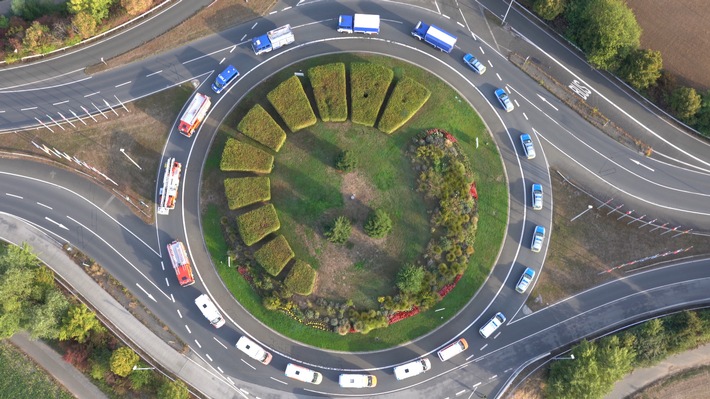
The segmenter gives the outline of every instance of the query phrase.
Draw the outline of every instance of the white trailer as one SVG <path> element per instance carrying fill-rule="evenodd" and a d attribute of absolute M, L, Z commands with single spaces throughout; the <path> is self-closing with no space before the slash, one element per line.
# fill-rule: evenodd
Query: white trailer
<path fill-rule="evenodd" d="M 159 192 L 157 213 L 161 215 L 168 215 L 170 210 L 174 209 L 178 195 L 181 171 L 181 164 L 174 159 L 176 158 L 169 158 L 165 164 L 165 168 L 163 180 L 163 185 Z"/>

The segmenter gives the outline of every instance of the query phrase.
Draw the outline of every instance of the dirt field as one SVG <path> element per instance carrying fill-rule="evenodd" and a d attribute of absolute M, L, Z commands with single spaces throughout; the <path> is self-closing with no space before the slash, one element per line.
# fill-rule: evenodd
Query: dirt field
<path fill-rule="evenodd" d="M 644 388 L 630 397 L 630 399 L 702 399 L 708 397 L 708 389 L 710 386 L 710 367 L 706 366 L 678 373 L 667 377 L 650 386 Z"/>
<path fill-rule="evenodd" d="M 710 26 L 707 22 L 710 17 L 710 3 L 706 0 L 627 0 L 627 4 L 632 8 L 642 29 L 641 47 L 661 51 L 663 58 L 663 67 L 674 74 L 687 85 L 703 91 L 710 89 L 710 74 L 707 67 L 710 62 Z"/>

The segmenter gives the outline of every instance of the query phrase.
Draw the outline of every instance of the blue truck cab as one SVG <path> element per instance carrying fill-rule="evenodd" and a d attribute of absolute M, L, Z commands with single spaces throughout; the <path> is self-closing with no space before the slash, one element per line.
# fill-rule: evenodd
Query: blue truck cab
<path fill-rule="evenodd" d="M 222 92 L 230 83 L 234 79 L 239 76 L 239 72 L 233 65 L 229 65 L 226 69 L 221 72 L 216 78 L 211 87 L 214 92 L 218 94 Z"/>
<path fill-rule="evenodd" d="M 449 33 L 433 25 L 428 25 L 420 21 L 411 32 L 412 35 L 420 40 L 423 40 L 436 48 L 444 52 L 449 53 L 452 51 L 457 40 L 457 38 Z"/>
<path fill-rule="evenodd" d="M 271 51 L 272 49 L 271 43 L 267 35 L 265 34 L 260 36 L 254 37 L 252 40 L 252 48 L 256 55 L 262 54 L 262 53 Z"/>

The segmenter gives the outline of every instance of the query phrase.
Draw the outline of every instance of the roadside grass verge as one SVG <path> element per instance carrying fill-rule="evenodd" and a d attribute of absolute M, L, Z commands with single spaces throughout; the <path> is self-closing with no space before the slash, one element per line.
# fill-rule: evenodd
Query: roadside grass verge
<path fill-rule="evenodd" d="M 73 397 L 44 370 L 33 362 L 23 353 L 12 345 L 6 342 L 0 342 L 0 397 L 7 398 L 60 399 L 72 399 Z"/>

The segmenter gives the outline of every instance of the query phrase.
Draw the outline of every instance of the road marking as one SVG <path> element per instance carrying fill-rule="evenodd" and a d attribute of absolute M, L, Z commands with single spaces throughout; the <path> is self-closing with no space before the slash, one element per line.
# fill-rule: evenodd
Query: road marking
<path fill-rule="evenodd" d="M 113 87 L 117 88 L 131 83 L 131 81 L 127 81 L 127 82 L 122 83 L 115 86 Z"/>
<path fill-rule="evenodd" d="M 240 359 L 241 361 L 251 368 L 255 370 L 257 369 L 255 367 L 251 365 L 243 359 Z"/>
<path fill-rule="evenodd" d="M 189 327 L 187 326 L 189 325 L 185 325 L 186 330 L 187 328 L 188 333 L 192 334 L 191 333 L 191 331 Z"/>
<path fill-rule="evenodd" d="M 493 67 L 493 66 L 490 60 L 487 60 L 488 63 L 491 68 Z"/>
<path fill-rule="evenodd" d="M 630 158 L 631 161 L 637 165 L 638 165 L 647 169 L 653 172 L 655 172 L 655 170 L 647 166 L 636 160 Z"/>
<path fill-rule="evenodd" d="M 161 267 L 163 271 L 165 270 L 164 263 L 161 259 Z"/>
<path fill-rule="evenodd" d="M 163 70 L 159 70 L 159 71 L 154 72 L 147 75 L 146 76 L 146 77 L 150 77 L 163 72 Z"/>
<path fill-rule="evenodd" d="M 231 380 L 231 378 L 227 376 L 228 377 L 226 377 L 230 384 L 231 383 L 232 385 L 236 385 L 235 384 L 233 380 Z"/>
<path fill-rule="evenodd" d="M 222 58 L 220 62 L 219 61 L 219 65 L 220 65 L 224 62 L 226 58 Z"/>
<path fill-rule="evenodd" d="M 6 195 L 12 197 L 20 199 L 23 199 L 23 197 L 21 196 L 8 193 L 6 193 Z"/>
<path fill-rule="evenodd" d="M 234 45 L 229 52 L 230 54 L 236 49 L 236 45 Z M 242 41 L 244 37 L 246 37 L 246 33 L 242 39 Z"/>
<path fill-rule="evenodd" d="M 523 116 L 524 116 L 526 120 L 529 120 L 525 112 L 523 112 Z"/>
<path fill-rule="evenodd" d="M 57 222 L 53 220 L 48 217 L 45 217 L 46 220 L 52 223 L 53 223 L 59 227 L 64 229 L 66 230 L 70 230 L 67 227 L 62 224 Z"/>
<path fill-rule="evenodd" d="M 493 339 L 496 339 L 501 333 L 502 332 L 498 332 L 494 337 L 493 335 Z"/>
<path fill-rule="evenodd" d="M 513 101 L 519 109 L 520 105 L 516 99 L 513 100 Z"/>
<path fill-rule="evenodd" d="M 482 348 L 481 346 L 481 350 L 480 348 L 481 351 L 485 349 L 488 345 L 489 344 L 485 344 Z"/>
<path fill-rule="evenodd" d="M 434 2 L 436 6 L 437 10 L 437 13 L 440 14 L 441 14 L 441 13 L 440 9 L 436 0 Z"/>
<path fill-rule="evenodd" d="M 244 40 L 247 36 L 247 34 L 244 34 L 240 40 L 240 42 L 243 41 L 244 41 Z"/>
<path fill-rule="evenodd" d="M 501 77 L 497 72 L 496 75 L 498 77 L 499 81 L 502 81 L 502 78 Z"/>
<path fill-rule="evenodd" d="M 157 302 L 157 300 L 150 294 L 138 283 L 135 284 L 138 286 L 139 290 L 140 289 L 151 299 L 155 302 Z"/>
<path fill-rule="evenodd" d="M 170 296 L 173 303 L 175 303 L 175 300 L 173 295 L 171 292 Z"/>
<path fill-rule="evenodd" d="M 213 360 L 209 354 L 204 355 L 212 362 L 213 362 Z"/>
<path fill-rule="evenodd" d="M 485 55 L 485 51 L 483 50 L 482 46 L 479 46 L 479 48 L 482 54 Z"/>
<path fill-rule="evenodd" d="M 253 29 L 257 26 L 258 22 L 254 23 L 254 25 L 250 28 Z"/>
<path fill-rule="evenodd" d="M 279 11 L 272 11 L 268 14 L 271 15 L 272 15 L 278 12 Z"/>
<path fill-rule="evenodd" d="M 457 21 L 457 24 L 461 26 L 463 29 L 465 27 L 462 23 Z"/>
<path fill-rule="evenodd" d="M 198 342 L 196 338 L 195 341 L 195 342 L 199 348 L 202 348 L 201 343 L 200 345 L 199 340 Z"/>
<path fill-rule="evenodd" d="M 472 388 L 476 388 L 481 385 L 481 382 L 480 382 L 476 383 L 476 384 L 472 386 Z"/>
<path fill-rule="evenodd" d="M 464 390 L 462 390 L 456 393 L 455 396 L 459 396 L 467 391 L 465 388 Z"/>
<path fill-rule="evenodd" d="M 223 347 L 226 349 L 227 349 L 229 348 L 225 345 L 215 337 L 212 338 Z"/>
<path fill-rule="evenodd" d="M 559 111 L 558 108 L 557 108 L 550 103 L 549 104 L 548 100 L 539 94 L 537 94 L 540 99 L 554 109 L 554 110 Z"/>
<path fill-rule="evenodd" d="M 182 319 L 183 317 L 179 309 L 177 309 L 177 312 L 180 318 Z"/>
<path fill-rule="evenodd" d="M 49 206 L 39 202 L 35 202 L 39 205 L 48 209 L 53 210 L 53 208 Z"/>
<path fill-rule="evenodd" d="M 165 281 L 167 286 L 169 287 L 169 282 L 167 277 L 165 277 Z"/>
<path fill-rule="evenodd" d="M 35 107 L 22 108 L 21 111 L 33 110 L 39 108 L 35 106 Z"/>
<path fill-rule="evenodd" d="M 288 10 L 292 8 L 293 7 L 289 6 L 287 7 L 286 7 L 281 10 L 282 12 Z"/>
<path fill-rule="evenodd" d="M 100 93 L 100 91 L 98 91 L 93 93 L 92 93 L 84 96 L 84 98 L 90 97 Z"/>
<path fill-rule="evenodd" d="M 218 365 L 217 369 L 221 372 L 220 373 L 224 374 L 224 372 Z"/>
<path fill-rule="evenodd" d="M 53 103 L 54 106 L 64 104 L 69 102 L 69 100 L 64 100 L 66 101 L 56 102 L 58 103 Z"/>
<path fill-rule="evenodd" d="M 271 379 L 282 384 L 287 385 L 288 385 L 288 383 L 277 379 L 273 377 L 270 377 L 270 379 Z"/>
<path fill-rule="evenodd" d="M 497 375 L 494 375 L 490 377 L 489 376 L 489 380 L 492 380 L 497 378 Z"/>
<path fill-rule="evenodd" d="M 442 14 L 442 16 L 448 19 L 449 19 L 451 18 L 447 15 Z"/>

